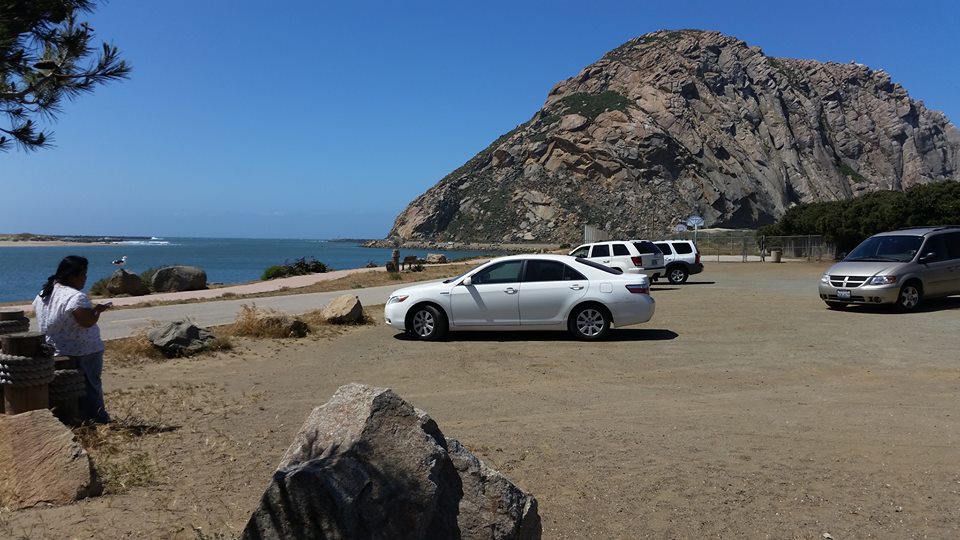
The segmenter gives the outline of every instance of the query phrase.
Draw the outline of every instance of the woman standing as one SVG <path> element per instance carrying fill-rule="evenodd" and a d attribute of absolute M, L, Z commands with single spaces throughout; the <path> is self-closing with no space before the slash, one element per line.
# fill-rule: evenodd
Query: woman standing
<path fill-rule="evenodd" d="M 43 289 L 33 302 L 40 331 L 45 334 L 47 343 L 53 346 L 57 355 L 67 356 L 75 360 L 78 368 L 85 375 L 86 393 L 80 400 L 80 413 L 82 421 L 92 421 L 98 423 L 108 423 L 110 418 L 105 409 L 101 380 L 104 347 L 97 324 L 100 314 L 112 304 L 99 304 L 94 306 L 88 296 L 82 292 L 86 282 L 88 263 L 87 258 L 76 256 L 67 256 L 60 263 L 55 274 L 49 277 Z"/>

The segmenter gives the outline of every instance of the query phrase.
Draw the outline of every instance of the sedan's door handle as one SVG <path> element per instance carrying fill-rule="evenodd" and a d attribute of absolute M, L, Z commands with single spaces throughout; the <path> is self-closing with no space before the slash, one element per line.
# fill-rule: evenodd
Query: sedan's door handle
<path fill-rule="evenodd" d="M 601 261 L 604 263 L 608 263 L 611 261 L 608 259 Z"/>
<path fill-rule="evenodd" d="M 584 287 L 582 285 L 578 284 L 573 284 L 575 285 L 571 285 L 569 288 L 573 290 L 582 290 Z"/>
<path fill-rule="evenodd" d="M 512 287 L 509 287 L 505 289 L 504 292 L 508 294 L 516 294 L 517 292 L 517 290 Z"/>

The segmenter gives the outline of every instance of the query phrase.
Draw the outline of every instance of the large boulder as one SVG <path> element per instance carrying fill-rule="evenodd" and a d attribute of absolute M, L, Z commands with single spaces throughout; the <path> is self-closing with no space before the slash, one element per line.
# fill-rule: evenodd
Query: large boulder
<path fill-rule="evenodd" d="M 536 499 L 484 464 L 455 440 L 446 438 L 431 417 L 415 408 L 388 389 L 352 384 L 342 386 L 327 403 L 313 410 L 290 446 L 241 536 L 244 540 L 275 539 L 506 539 L 525 540 L 541 538 L 541 526 Z"/>
<path fill-rule="evenodd" d="M 426 263 L 433 264 L 440 264 L 448 262 L 447 258 L 445 254 L 432 253 L 428 253 L 426 257 Z"/>
<path fill-rule="evenodd" d="M 207 276 L 204 270 L 200 268 L 191 266 L 171 266 L 158 269 L 152 279 L 152 289 L 158 292 L 171 292 L 201 290 L 207 288 Z"/>
<path fill-rule="evenodd" d="M 335 324 L 347 324 L 361 322 L 363 319 L 363 309 L 360 301 L 358 297 L 354 295 L 341 295 L 329 302 L 323 309 L 321 313 L 322 318 L 328 322 Z"/>
<path fill-rule="evenodd" d="M 70 430 L 64 425 L 46 408 L 10 416 L 0 415 L 0 506 L 15 509 L 50 503 L 67 503 L 87 497 L 99 495 L 102 491 L 102 486 L 91 459 Z"/>
<path fill-rule="evenodd" d="M 168 323 L 152 329 L 147 332 L 147 337 L 156 348 L 160 349 L 167 357 L 181 357 L 193 355 L 205 349 L 210 342 L 217 339 L 212 333 L 205 329 L 197 327 L 187 320 L 181 320 Z"/>
<path fill-rule="evenodd" d="M 110 277 L 106 285 L 107 291 L 112 295 L 121 295 L 140 296 L 149 294 L 150 291 L 147 285 L 138 275 L 130 273 L 123 269 L 117 269 Z"/>

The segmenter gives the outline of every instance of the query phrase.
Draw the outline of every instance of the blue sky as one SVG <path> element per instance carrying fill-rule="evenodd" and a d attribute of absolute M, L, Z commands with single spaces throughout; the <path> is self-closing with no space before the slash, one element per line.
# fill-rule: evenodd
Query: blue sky
<path fill-rule="evenodd" d="M 960 5 L 950 1 L 886 2 L 589 1 L 373 2 L 280 1 L 268 4 L 243 0 L 167 0 L 160 2 L 113 0 L 88 17 L 99 39 L 114 42 L 134 68 L 131 79 L 105 86 L 68 104 L 53 125 L 56 148 L 26 154 L 17 150 L 0 154 L 3 192 L 0 231 L 65 234 L 282 238 L 384 237 L 398 213 L 418 195 L 539 109 L 551 87 L 630 38 L 660 29 L 696 28 L 722 31 L 763 49 L 768 55 L 842 62 L 857 61 L 887 72 L 916 98 L 960 123 Z"/>

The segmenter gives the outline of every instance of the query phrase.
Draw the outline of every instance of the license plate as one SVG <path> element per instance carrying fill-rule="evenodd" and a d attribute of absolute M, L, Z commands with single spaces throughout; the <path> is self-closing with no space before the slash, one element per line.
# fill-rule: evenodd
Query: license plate
<path fill-rule="evenodd" d="M 851 291 L 849 290 L 848 290 L 841 289 L 837 290 L 837 297 L 840 299 L 849 299 L 851 296 Z"/>

